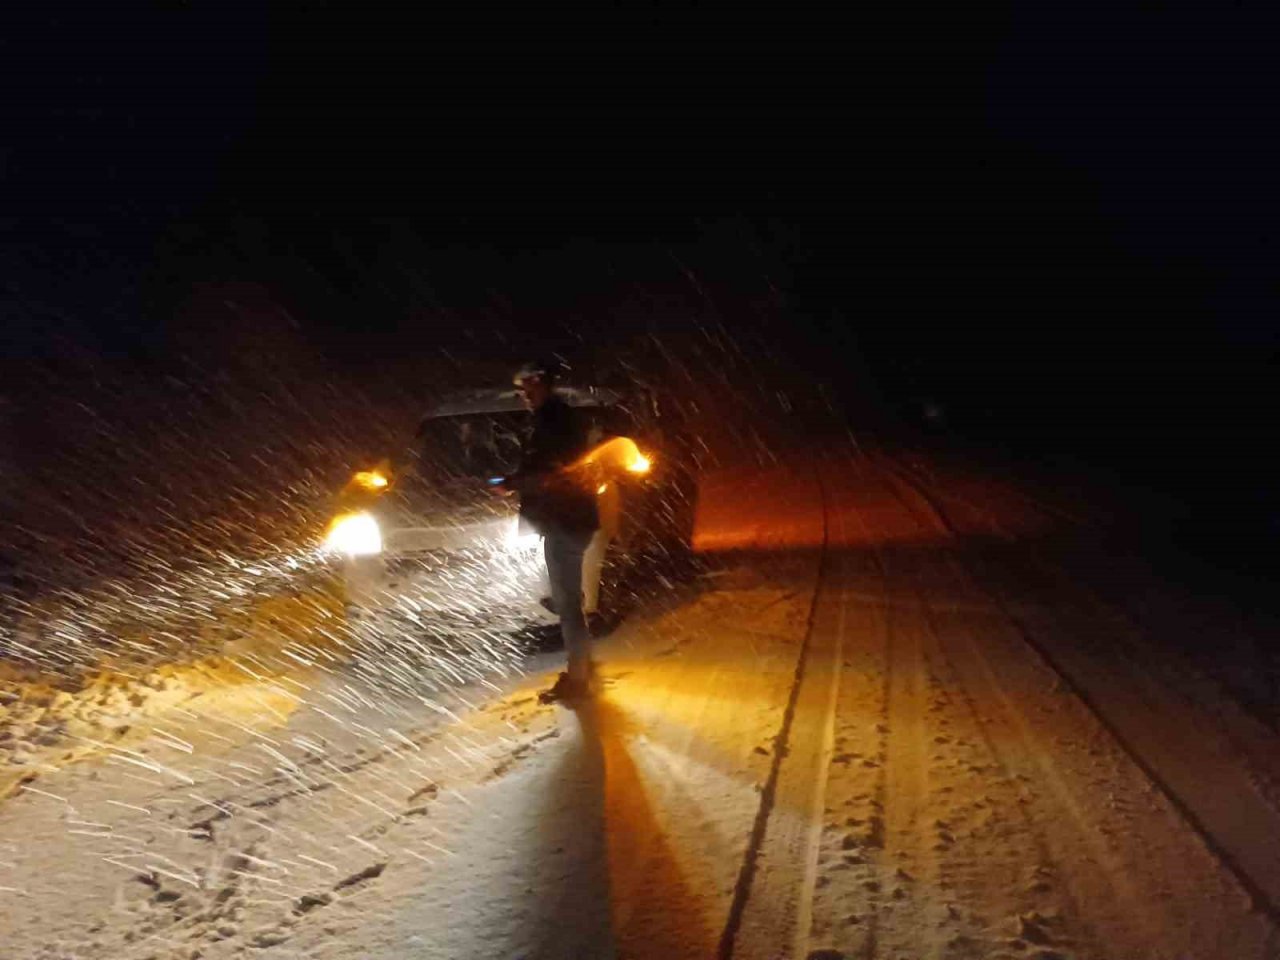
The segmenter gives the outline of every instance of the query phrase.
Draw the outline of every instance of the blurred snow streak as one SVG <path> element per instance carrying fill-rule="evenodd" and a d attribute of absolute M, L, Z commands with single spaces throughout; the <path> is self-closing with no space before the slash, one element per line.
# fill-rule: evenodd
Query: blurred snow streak
<path fill-rule="evenodd" d="M 784 305 L 764 272 L 730 292 L 671 251 L 657 251 L 652 279 L 599 292 L 599 252 L 593 247 L 527 268 L 571 287 L 575 261 L 586 276 L 571 310 L 553 310 L 536 297 L 531 308 L 489 289 L 465 312 L 435 302 L 405 253 L 367 257 L 341 297 L 331 271 L 291 305 L 331 312 L 321 324 L 295 315 L 267 285 L 247 281 L 169 282 L 171 313 L 143 319 L 126 314 L 146 304 L 127 289 L 113 299 L 103 277 L 68 271 L 66 298 L 51 292 L 49 277 L 13 286 L 2 307 L 11 343 L 0 370 L 0 510 L 3 588 L 0 663 L 34 665 L 68 676 L 103 665 L 202 655 L 195 638 L 245 597 L 299 590 L 313 569 L 315 544 L 332 508 L 331 495 L 361 462 L 404 447 L 430 401 L 448 390 L 503 382 L 512 364 L 536 352 L 558 352 L 569 359 L 576 380 L 651 391 L 696 464 L 721 454 L 771 457 L 763 425 L 819 405 L 819 391 L 778 346 Z M 28 259 L 23 265 L 28 279 L 42 268 Z"/>

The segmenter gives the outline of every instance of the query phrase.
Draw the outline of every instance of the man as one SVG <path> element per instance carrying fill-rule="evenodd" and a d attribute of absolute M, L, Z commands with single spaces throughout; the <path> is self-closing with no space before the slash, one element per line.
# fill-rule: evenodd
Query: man
<path fill-rule="evenodd" d="M 513 379 L 524 404 L 533 414 L 532 429 L 523 445 L 519 469 L 500 484 L 499 491 L 521 495 L 521 520 L 543 536 L 544 551 L 554 607 L 559 615 L 567 656 L 567 669 L 550 689 L 540 695 L 541 702 L 574 701 L 589 696 L 591 676 L 590 637 L 583 609 L 583 558 L 599 525 L 595 491 L 567 469 L 589 450 L 588 426 L 578 412 L 555 393 L 556 369 L 553 364 L 535 363 L 523 366 Z"/>

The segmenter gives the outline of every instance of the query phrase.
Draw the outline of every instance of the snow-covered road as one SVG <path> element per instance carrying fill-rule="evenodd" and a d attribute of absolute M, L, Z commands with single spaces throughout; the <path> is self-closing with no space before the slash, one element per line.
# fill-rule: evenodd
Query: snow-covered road
<path fill-rule="evenodd" d="M 127 736 L 104 737 L 95 757 L 45 769 L 0 806 L 0 958 L 32 958 L 566 958 L 1231 958 L 1280 957 L 1280 744 L 1274 730 L 1234 705 L 1216 680 L 1172 652 L 1175 645 L 1107 596 L 1172 590 L 1135 562 L 1120 567 L 1082 506 L 938 463 L 848 452 L 712 476 L 702 485 L 697 542 L 710 570 L 638 613 L 599 647 L 604 694 L 578 713 L 535 702 L 555 658 L 532 661 L 528 676 L 416 699 L 406 677 L 384 688 L 338 670 L 306 670 L 212 687 L 149 712 Z M 1095 569 L 1106 590 L 1078 574 Z"/>

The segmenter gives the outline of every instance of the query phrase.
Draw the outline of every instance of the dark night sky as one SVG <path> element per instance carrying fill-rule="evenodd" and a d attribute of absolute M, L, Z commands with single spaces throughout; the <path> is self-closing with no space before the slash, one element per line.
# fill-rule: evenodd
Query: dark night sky
<path fill-rule="evenodd" d="M 102 343 L 142 353 L 166 322 L 166 297 L 189 281 L 170 254 L 212 236 L 233 249 L 240 268 L 271 273 L 271 250 L 288 247 L 331 265 L 330 285 L 359 285 L 332 253 L 390 217 L 408 224 L 426 249 L 451 249 L 434 265 L 433 294 L 463 308 L 497 290 L 546 312 L 576 304 L 579 278 L 616 271 L 642 281 L 656 249 L 696 249 L 718 281 L 760 284 L 761 265 L 786 288 L 801 351 L 813 348 L 823 375 L 838 376 L 841 350 L 862 350 L 891 391 L 913 387 L 998 416 L 995 433 L 1123 437 L 1136 431 L 1254 438 L 1275 408 L 1270 384 L 1277 346 L 1277 60 L 1262 42 L 1266 4 L 1116 4 L 906 5 L 863 9 L 852 24 L 765 21 L 702 6 L 554 22 L 486 7 L 484 23 L 444 19 L 426 6 L 393 20 L 354 4 L 247 5 L 191 1 L 100 10 L 65 7 L 8 40 L 11 80 L 3 154 L 9 282 L 84 315 Z M 305 321 L 333 334 L 352 314 L 317 303 Z M 398 327 L 391 308 L 359 314 L 361 325 Z M 28 317 L 10 344 L 39 334 Z M 594 242 L 617 256 L 584 255 Z"/>

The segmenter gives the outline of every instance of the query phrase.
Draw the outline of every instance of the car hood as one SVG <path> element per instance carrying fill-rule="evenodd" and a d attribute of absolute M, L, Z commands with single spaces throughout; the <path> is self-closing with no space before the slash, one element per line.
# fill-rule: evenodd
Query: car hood
<path fill-rule="evenodd" d="M 369 508 L 378 520 L 387 549 L 392 552 L 442 549 L 446 550 L 497 547 L 514 533 L 517 505 L 514 500 L 497 496 L 480 481 L 470 479 L 440 482 L 428 482 L 420 478 L 413 478 L 414 482 L 399 483 L 388 490 Z"/>

